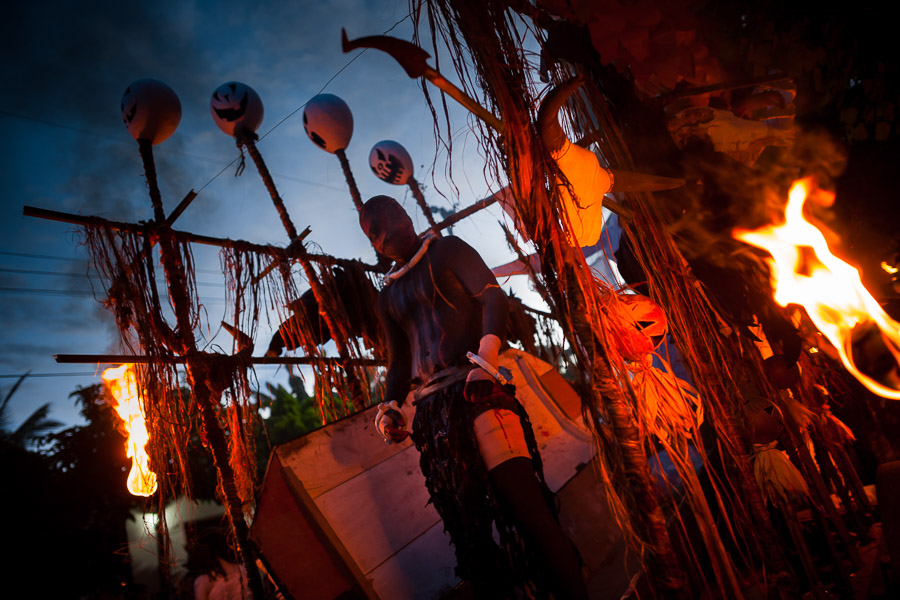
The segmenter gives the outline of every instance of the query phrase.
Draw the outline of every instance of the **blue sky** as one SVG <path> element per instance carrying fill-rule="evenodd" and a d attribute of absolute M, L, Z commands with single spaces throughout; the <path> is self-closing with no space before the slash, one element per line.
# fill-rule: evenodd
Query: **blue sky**
<path fill-rule="evenodd" d="M 52 354 L 119 352 L 118 335 L 111 317 L 92 295 L 85 254 L 74 226 L 21 216 L 24 205 L 132 221 L 153 217 L 136 144 L 123 125 L 118 107 L 124 90 L 133 80 L 150 77 L 164 81 L 179 94 L 183 113 L 178 131 L 155 149 L 160 186 L 167 213 L 193 188 L 201 193 L 175 227 L 199 233 L 286 245 L 287 239 L 259 177 L 249 160 L 245 173 L 236 179 L 233 166 L 221 172 L 238 154 L 233 141 L 217 129 L 209 114 L 209 97 L 220 84 L 236 79 L 257 90 L 266 108 L 259 146 L 298 229 L 311 226 L 311 241 L 329 254 L 373 260 L 374 256 L 359 227 L 337 158 L 316 148 L 303 134 L 300 106 L 321 91 L 341 96 L 354 112 L 355 132 L 347 153 L 363 197 L 388 193 L 402 200 L 422 230 L 426 225 L 405 187 L 390 186 L 373 177 L 366 158 L 374 142 L 395 139 L 411 153 L 428 202 L 435 205 L 468 204 L 489 194 L 468 114 L 452 105 L 453 157 L 436 150 L 431 116 L 418 85 L 394 61 L 380 52 L 342 54 L 339 29 L 346 27 L 350 38 L 385 33 L 409 40 L 413 30 L 405 0 L 374 2 L 343 0 L 336 2 L 154 2 L 19 3 L 9 8 L 2 25 L 4 95 L 0 96 L 0 120 L 4 134 L 0 163 L 4 182 L 0 219 L 0 389 L 9 389 L 18 374 L 33 371 L 12 400 L 13 426 L 46 401 L 52 403 L 51 417 L 69 424 L 80 421 L 68 393 L 98 381 L 93 365 L 56 365 Z M 457 228 L 456 233 L 474 245 L 492 267 L 512 259 L 497 224 L 501 211 L 495 207 Z M 224 293 L 215 250 L 196 248 L 198 279 L 213 331 L 224 314 Z M 284 370 L 259 369 L 259 382 L 286 380 Z M 264 353 L 271 329 L 261 325 L 256 354 Z M 230 349 L 231 338 L 222 334 L 210 342 Z M 454 187 L 443 177 L 452 161 Z M 98 298 L 104 288 L 95 281 Z"/>

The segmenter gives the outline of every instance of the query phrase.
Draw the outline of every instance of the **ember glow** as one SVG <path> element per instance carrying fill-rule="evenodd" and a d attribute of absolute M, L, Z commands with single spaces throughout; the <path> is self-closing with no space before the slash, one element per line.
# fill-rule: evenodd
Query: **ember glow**
<path fill-rule="evenodd" d="M 124 423 L 127 434 L 127 456 L 132 459 L 132 467 L 127 480 L 127 487 L 130 493 L 137 496 L 150 496 L 157 490 L 156 474 L 149 468 L 149 458 L 145 450 L 149 437 L 142 408 L 133 365 L 126 364 L 119 367 L 106 369 L 101 376 L 116 401 L 115 410 Z"/>
<path fill-rule="evenodd" d="M 767 260 L 771 268 L 775 301 L 782 306 L 797 304 L 803 307 L 819 331 L 833 344 L 846 368 L 871 391 L 886 398 L 900 399 L 900 386 L 896 375 L 900 357 L 900 324 L 889 317 L 862 284 L 858 270 L 831 254 L 822 232 L 803 217 L 803 207 L 813 188 L 811 181 L 805 178 L 794 183 L 790 191 L 783 224 L 767 226 L 753 231 L 735 230 L 733 235 L 737 239 L 768 252 L 773 257 Z M 857 367 L 862 361 L 875 366 L 864 373 Z M 865 339 L 869 341 L 863 353 Z"/>

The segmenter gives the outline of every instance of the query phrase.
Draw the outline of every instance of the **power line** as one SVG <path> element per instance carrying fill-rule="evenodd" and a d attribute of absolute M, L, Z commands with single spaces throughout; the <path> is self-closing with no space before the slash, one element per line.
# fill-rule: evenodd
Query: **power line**
<path fill-rule="evenodd" d="M 83 134 L 121 141 L 122 137 L 104 134 L 91 130 L 75 127 L 22 114 L 4 109 L 0 109 L 0 115 L 30 121 L 44 125 L 73 131 Z M 330 84 L 335 79 L 369 49 L 365 48 L 353 57 L 333 75 L 329 78 L 316 94 L 321 94 Z M 272 173 L 277 177 L 315 186 L 342 191 L 342 188 L 291 176 Z M 201 192 L 237 162 L 243 155 L 235 157 L 211 178 L 197 189 L 197 194 Z M 259 138 L 260 142 L 286 121 L 306 106 L 309 102 L 305 102 L 282 119 Z M 218 160 L 177 150 L 162 147 L 161 150 L 185 156 L 210 162 L 219 162 Z M 412 16 L 408 13 L 381 34 L 385 35 L 390 32 Z"/>
<path fill-rule="evenodd" d="M 88 376 L 93 377 L 98 375 L 94 372 L 80 372 L 58 373 L 38 373 L 28 372 L 30 373 L 10 374 L 0 374 L 0 378 L 22 378 L 23 376 L 32 377 L 81 377 Z"/>
<path fill-rule="evenodd" d="M 0 251 L 0 255 L 12 256 L 30 258 L 36 258 L 41 259 L 88 263 L 89 261 L 85 259 L 69 257 L 54 256 L 39 254 L 23 253 L 4 251 Z"/>
<path fill-rule="evenodd" d="M 30 288 L 8 287 L 0 287 L 0 293 L 14 293 L 50 296 L 63 296 L 86 297 L 94 297 L 93 291 L 81 290 L 62 290 L 44 289 Z"/>
<path fill-rule="evenodd" d="M 79 262 L 85 264 L 89 264 L 91 260 L 84 258 L 79 258 L 56 256 L 52 255 L 36 254 L 16 252 L 6 251 L 0 251 L 0 255 L 29 258 L 74 262 Z M 214 274 L 218 275 L 222 272 L 220 271 L 209 269 L 194 269 L 196 273 Z"/>
<path fill-rule="evenodd" d="M 14 374 L 0 374 L 0 379 L 22 378 L 24 375 L 28 378 L 65 377 L 99 377 L 99 373 L 94 371 L 86 372 L 72 372 L 50 373 L 38 373 L 30 372 Z M 253 366 L 253 370 L 266 369 L 275 369 L 285 366 L 276 364 L 262 364 Z"/>
<path fill-rule="evenodd" d="M 50 271 L 32 270 L 22 269 L 0 268 L 0 272 L 6 273 L 25 274 L 48 276 L 59 276 L 88 279 L 92 278 L 87 274 Z M 199 286 L 214 287 L 221 288 L 225 284 L 206 282 L 196 282 L 195 285 Z M 157 279 L 157 283 L 163 283 L 163 280 Z M 109 279 L 105 277 L 101 277 L 98 279 Z"/>
<path fill-rule="evenodd" d="M 91 298 L 95 298 L 95 292 L 88 290 L 64 290 L 33 288 L 11 287 L 0 287 L 0 293 L 45 296 L 65 296 Z M 226 299 L 218 298 L 198 298 L 203 303 L 224 303 Z"/>

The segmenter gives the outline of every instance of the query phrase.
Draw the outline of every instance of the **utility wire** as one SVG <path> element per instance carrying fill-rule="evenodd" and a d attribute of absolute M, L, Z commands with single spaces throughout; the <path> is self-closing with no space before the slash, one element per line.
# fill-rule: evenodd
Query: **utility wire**
<path fill-rule="evenodd" d="M 354 62 L 366 52 L 369 48 L 365 48 L 352 58 L 331 77 L 325 83 L 315 95 L 321 94 L 330 84 L 335 79 Z M 309 101 L 305 102 L 279 121 L 259 138 L 260 142 L 290 118 L 305 107 Z M 242 157 L 237 156 L 207 182 L 197 190 L 198 194 L 220 176 Z M 382 34 L 384 36 L 412 16 L 408 14 L 395 23 Z"/>
<path fill-rule="evenodd" d="M 95 298 L 96 294 L 92 291 L 88 290 L 65 290 L 34 288 L 10 287 L 0 287 L 0 294 L 4 293 L 43 296 L 65 296 L 91 298 Z M 203 303 L 224 303 L 226 300 L 222 298 L 201 298 L 198 299 Z"/>
<path fill-rule="evenodd" d="M 91 372 L 83 371 L 85 372 L 72 372 L 50 373 L 34 373 L 34 372 L 7 374 L 0 374 L 0 379 L 22 378 L 24 375 L 28 378 L 63 377 L 94 377 L 98 376 L 98 372 L 91 371 Z M 260 364 L 252 366 L 254 370 L 265 369 L 270 369 L 282 367 L 285 365 L 271 364 Z"/>
<path fill-rule="evenodd" d="M 48 276 L 61 276 L 88 279 L 92 278 L 86 274 L 33 270 L 4 268 L 0 268 L 0 273 L 5 273 L 26 274 Z M 225 283 L 197 282 L 194 284 L 198 286 L 215 287 L 221 288 Z M 157 279 L 157 283 L 164 283 L 162 279 Z M 98 277 L 104 280 L 109 279 L 106 277 Z"/>
<path fill-rule="evenodd" d="M 4 109 L 0 109 L 0 115 L 30 121 L 44 125 L 69 130 L 88 135 L 121 141 L 121 137 L 104 134 L 91 130 L 66 125 L 25 115 Z M 321 94 L 330 84 L 335 79 L 369 49 L 365 48 L 352 58 L 332 76 L 325 83 L 315 95 Z M 196 190 L 198 194 L 202 191 L 240 160 L 242 156 L 236 156 L 211 178 Z M 343 188 L 306 180 L 292 176 L 281 175 L 272 173 L 280 178 L 287 179 L 311 185 L 343 191 Z M 259 138 L 260 142 L 277 128 L 307 105 L 307 101 L 283 118 Z M 161 147 L 160 150 L 210 162 L 218 162 L 218 160 L 172 149 Z M 412 16 L 408 14 L 396 22 L 381 35 L 386 35 Z"/>
<path fill-rule="evenodd" d="M 41 259 L 62 261 L 75 262 L 86 264 L 91 263 L 88 259 L 39 254 L 5 251 L 0 251 L 0 255 L 17 257 Z M 200 273 L 220 275 L 221 271 L 209 269 L 195 269 L 195 272 Z"/>

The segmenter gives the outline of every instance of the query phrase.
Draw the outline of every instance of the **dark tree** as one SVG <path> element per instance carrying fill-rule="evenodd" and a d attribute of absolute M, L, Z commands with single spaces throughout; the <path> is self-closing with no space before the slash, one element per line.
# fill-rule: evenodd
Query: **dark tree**
<path fill-rule="evenodd" d="M 81 406 L 81 413 L 88 423 L 44 436 L 39 442 L 42 452 L 31 452 L 7 440 L 0 442 L 0 467 L 8 484 L 1 504 L 7 519 L 4 538 L 10 542 L 6 565 L 16 588 L 32 596 L 77 597 L 88 594 L 134 592 L 130 587 L 130 570 L 126 548 L 125 523 L 138 500 L 127 492 L 125 485 L 130 462 L 125 455 L 125 439 L 116 429 L 115 416 L 108 404 L 103 387 L 96 385 L 76 390 L 72 395 Z"/>

